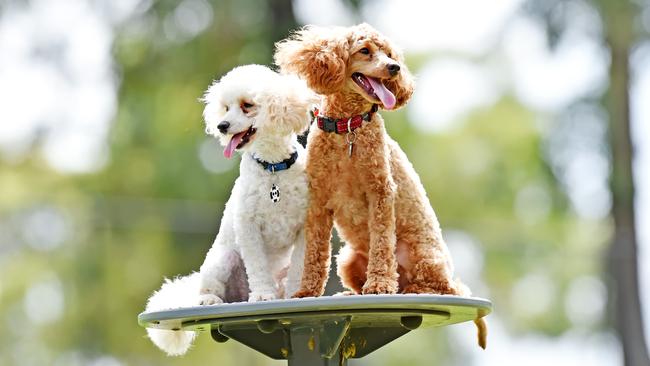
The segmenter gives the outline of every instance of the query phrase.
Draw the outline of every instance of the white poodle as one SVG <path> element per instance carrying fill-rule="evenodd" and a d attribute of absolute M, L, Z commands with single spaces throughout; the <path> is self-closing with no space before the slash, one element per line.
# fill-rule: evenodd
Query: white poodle
<path fill-rule="evenodd" d="M 199 272 L 167 282 L 148 301 L 146 312 L 197 305 L 209 305 L 227 302 L 271 300 L 290 296 L 299 288 L 302 272 L 305 242 L 303 229 L 308 200 L 307 178 L 304 171 L 305 153 L 295 136 L 309 127 L 309 111 L 317 97 L 296 76 L 280 75 L 264 66 L 248 65 L 235 68 L 209 87 L 203 99 L 206 103 L 204 114 L 207 133 L 219 137 L 224 147 L 224 156 L 230 158 L 235 150 L 241 150 L 240 176 L 236 181 L 224 211 L 219 232 Z M 181 355 L 187 352 L 196 332 L 147 329 L 149 336 L 156 345 L 170 355 Z"/>

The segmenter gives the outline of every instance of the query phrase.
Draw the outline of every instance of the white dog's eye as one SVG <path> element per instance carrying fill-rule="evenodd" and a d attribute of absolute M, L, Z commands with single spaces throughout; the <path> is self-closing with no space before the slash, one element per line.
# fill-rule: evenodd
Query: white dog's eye
<path fill-rule="evenodd" d="M 230 111 L 229 110 L 229 106 L 227 105 L 224 106 L 226 112 Z"/>
<path fill-rule="evenodd" d="M 247 102 L 242 102 L 240 106 L 241 109 L 244 113 L 248 113 L 250 109 L 254 107 L 254 104 Z"/>

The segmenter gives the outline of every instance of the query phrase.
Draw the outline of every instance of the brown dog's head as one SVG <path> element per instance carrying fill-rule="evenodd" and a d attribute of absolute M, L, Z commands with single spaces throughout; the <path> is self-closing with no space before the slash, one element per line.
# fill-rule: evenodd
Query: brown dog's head
<path fill-rule="evenodd" d="M 328 28 L 308 26 L 296 32 L 288 39 L 277 43 L 274 59 L 282 72 L 297 74 L 307 82 L 310 88 L 320 94 L 326 95 L 341 92 L 353 92 L 362 96 L 370 103 L 380 104 L 386 109 L 396 109 L 405 104 L 413 93 L 414 81 L 404 62 L 402 53 L 397 49 L 382 35 L 366 23 L 347 28 Z"/>

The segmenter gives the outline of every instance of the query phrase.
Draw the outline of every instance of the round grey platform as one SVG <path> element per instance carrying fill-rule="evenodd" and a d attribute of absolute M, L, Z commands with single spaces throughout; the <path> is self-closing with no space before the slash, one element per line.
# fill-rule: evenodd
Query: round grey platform
<path fill-rule="evenodd" d="M 485 299 L 440 295 L 354 295 L 269 301 L 263 302 L 222 304 L 143 313 L 138 316 L 138 322 L 145 327 L 173 330 L 185 330 L 210 331 L 214 339 L 219 342 L 234 339 L 274 359 L 288 359 L 290 365 L 344 365 L 348 358 L 360 358 L 414 329 L 423 326 L 441 326 L 473 320 L 489 314 L 492 308 L 491 302 Z"/>

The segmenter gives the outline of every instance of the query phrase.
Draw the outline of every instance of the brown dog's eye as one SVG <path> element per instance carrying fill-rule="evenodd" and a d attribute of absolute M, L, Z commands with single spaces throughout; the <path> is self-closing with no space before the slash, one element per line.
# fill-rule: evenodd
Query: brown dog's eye
<path fill-rule="evenodd" d="M 365 47 L 361 49 L 360 48 L 359 52 L 366 55 L 370 54 L 370 50 L 367 48 Z"/>

